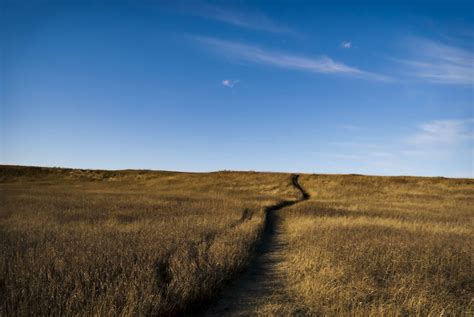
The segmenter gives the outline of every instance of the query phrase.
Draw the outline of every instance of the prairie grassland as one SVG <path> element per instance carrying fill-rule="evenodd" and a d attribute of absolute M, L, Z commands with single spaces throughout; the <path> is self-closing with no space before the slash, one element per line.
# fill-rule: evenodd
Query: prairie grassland
<path fill-rule="evenodd" d="M 298 200 L 301 194 L 292 184 L 291 174 L 225 172 L 201 174 L 145 171 L 96 171 L 2 166 L 0 170 L 0 315 L 175 315 L 197 310 L 218 294 L 223 285 L 246 265 L 264 226 L 266 207 L 283 200 Z M 346 175 L 302 175 L 298 181 L 311 196 L 309 200 L 276 211 L 281 261 L 276 267 L 281 273 L 268 275 L 282 280 L 282 290 L 276 298 L 264 298 L 253 312 L 265 315 L 472 315 L 474 306 L 474 230 L 474 180 L 406 177 L 377 177 Z"/>
<path fill-rule="evenodd" d="M 286 312 L 301 311 L 313 315 L 417 315 L 421 316 L 470 315 L 474 314 L 474 230 L 474 179 L 457 179 L 402 177 L 375 177 L 351 175 L 302 175 L 299 182 L 311 195 L 311 199 L 280 211 L 280 215 L 287 247 L 285 254 L 285 268 L 282 273 L 285 277 L 287 291 L 294 298 L 292 306 L 279 309 Z"/>
<path fill-rule="evenodd" d="M 0 166 L 0 315 L 172 315 L 199 308 L 215 295 L 222 285 L 245 265 L 261 232 L 264 221 L 264 207 L 276 203 L 282 199 L 295 199 L 299 193 L 292 187 L 290 175 L 279 174 L 222 172 L 203 174 L 139 171 L 98 171 Z"/>

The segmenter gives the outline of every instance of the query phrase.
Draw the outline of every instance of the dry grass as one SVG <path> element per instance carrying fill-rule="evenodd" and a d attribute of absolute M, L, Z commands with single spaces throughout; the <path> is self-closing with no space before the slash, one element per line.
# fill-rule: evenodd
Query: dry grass
<path fill-rule="evenodd" d="M 245 266 L 262 231 L 265 215 L 264 208 L 279 201 L 297 199 L 299 195 L 288 174 L 240 173 L 226 172 L 203 174 L 139 171 L 122 171 L 118 172 L 8 167 L 0 167 L 0 295 L 1 315 L 172 315 L 202 308 L 226 282 Z M 472 315 L 474 307 L 474 230 L 474 180 L 406 177 L 373 177 L 349 175 L 302 175 L 299 182 L 311 195 L 311 199 L 278 211 L 282 245 L 281 279 L 284 290 L 278 297 L 270 298 L 254 311 L 261 315 L 441 315 Z"/>
<path fill-rule="evenodd" d="M 8 167 L 0 168 L 0 190 L 2 202 L 0 208 L 0 302 L 2 315 L 170 315 L 201 307 L 208 299 L 213 297 L 222 285 L 245 265 L 260 234 L 264 220 L 264 207 L 284 198 L 290 199 L 297 196 L 288 175 L 226 172 L 205 174 L 135 171 L 112 172 Z"/>
<path fill-rule="evenodd" d="M 472 315 L 474 306 L 474 275 L 473 270 L 474 240 L 473 231 L 474 181 L 436 178 L 303 175 L 299 182 L 312 195 L 312 199 L 282 211 L 281 215 L 288 247 L 286 257 L 285 275 L 288 291 L 298 304 L 291 311 L 299 309 L 310 315 L 409 315 L 429 316 L 454 315 Z"/>

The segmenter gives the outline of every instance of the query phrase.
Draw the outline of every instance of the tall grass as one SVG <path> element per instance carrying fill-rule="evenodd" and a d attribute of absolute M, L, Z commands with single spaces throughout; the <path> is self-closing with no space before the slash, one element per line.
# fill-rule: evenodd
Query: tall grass
<path fill-rule="evenodd" d="M 0 310 L 2 315 L 173 315 L 200 311 L 226 283 L 245 267 L 262 230 L 265 220 L 265 208 L 282 200 L 297 200 L 301 194 L 291 183 L 291 176 L 286 174 L 221 172 L 203 174 L 139 171 L 103 171 L 33 168 L 2 166 L 0 170 Z M 276 211 L 279 260 L 272 277 L 282 280 L 274 284 L 285 289 L 274 296 L 265 299 L 252 311 L 262 315 L 378 315 L 458 316 L 474 314 L 474 296 L 474 180 L 407 177 L 374 177 L 350 175 L 302 175 L 298 181 L 311 196 L 309 200 Z"/>
<path fill-rule="evenodd" d="M 284 273 L 288 291 L 298 304 L 293 310 L 299 309 L 310 315 L 414 315 L 422 316 L 461 315 L 472 315 L 474 306 L 474 240 L 473 229 L 474 180 L 432 178 L 305 175 L 300 178 L 301 183 L 311 194 L 312 200 L 294 206 L 281 212 L 288 249 L 285 254 L 286 264 Z"/>
<path fill-rule="evenodd" d="M 201 308 L 222 286 L 225 282 L 244 267 L 261 232 L 264 221 L 264 207 L 281 199 L 295 197 L 298 193 L 292 188 L 290 177 L 282 174 L 224 173 L 198 174 L 138 171 L 108 172 L 99 171 L 2 167 L 0 189 L 2 200 L 0 207 L 0 300 L 1 315 L 171 315 Z"/>

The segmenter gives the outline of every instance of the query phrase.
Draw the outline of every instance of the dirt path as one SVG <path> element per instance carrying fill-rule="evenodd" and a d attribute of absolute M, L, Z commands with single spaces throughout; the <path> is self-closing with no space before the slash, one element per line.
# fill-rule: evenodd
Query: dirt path
<path fill-rule="evenodd" d="M 252 316 L 256 314 L 267 314 L 273 311 L 278 310 L 278 306 L 283 305 L 290 300 L 285 294 L 282 280 L 283 262 L 283 254 L 285 247 L 284 233 L 278 217 L 278 211 L 284 208 L 305 200 L 309 199 L 309 195 L 300 185 L 298 181 L 299 175 L 293 175 L 292 178 L 293 185 L 301 192 L 301 199 L 293 201 L 283 201 L 276 205 L 267 208 L 266 220 L 264 234 L 261 241 L 247 270 L 226 289 L 214 306 L 206 312 L 205 316 Z"/>

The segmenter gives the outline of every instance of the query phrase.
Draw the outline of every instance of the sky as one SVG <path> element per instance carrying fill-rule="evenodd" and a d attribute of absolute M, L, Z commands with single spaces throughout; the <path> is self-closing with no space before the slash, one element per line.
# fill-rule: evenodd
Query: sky
<path fill-rule="evenodd" d="M 0 15 L 0 164 L 106 169 L 150 169 L 184 171 L 247 170 L 318 173 L 352 173 L 376 175 L 404 175 L 474 177 L 474 47 L 474 3 L 470 1 L 144 1 L 82 1 L 2 0 Z"/>

